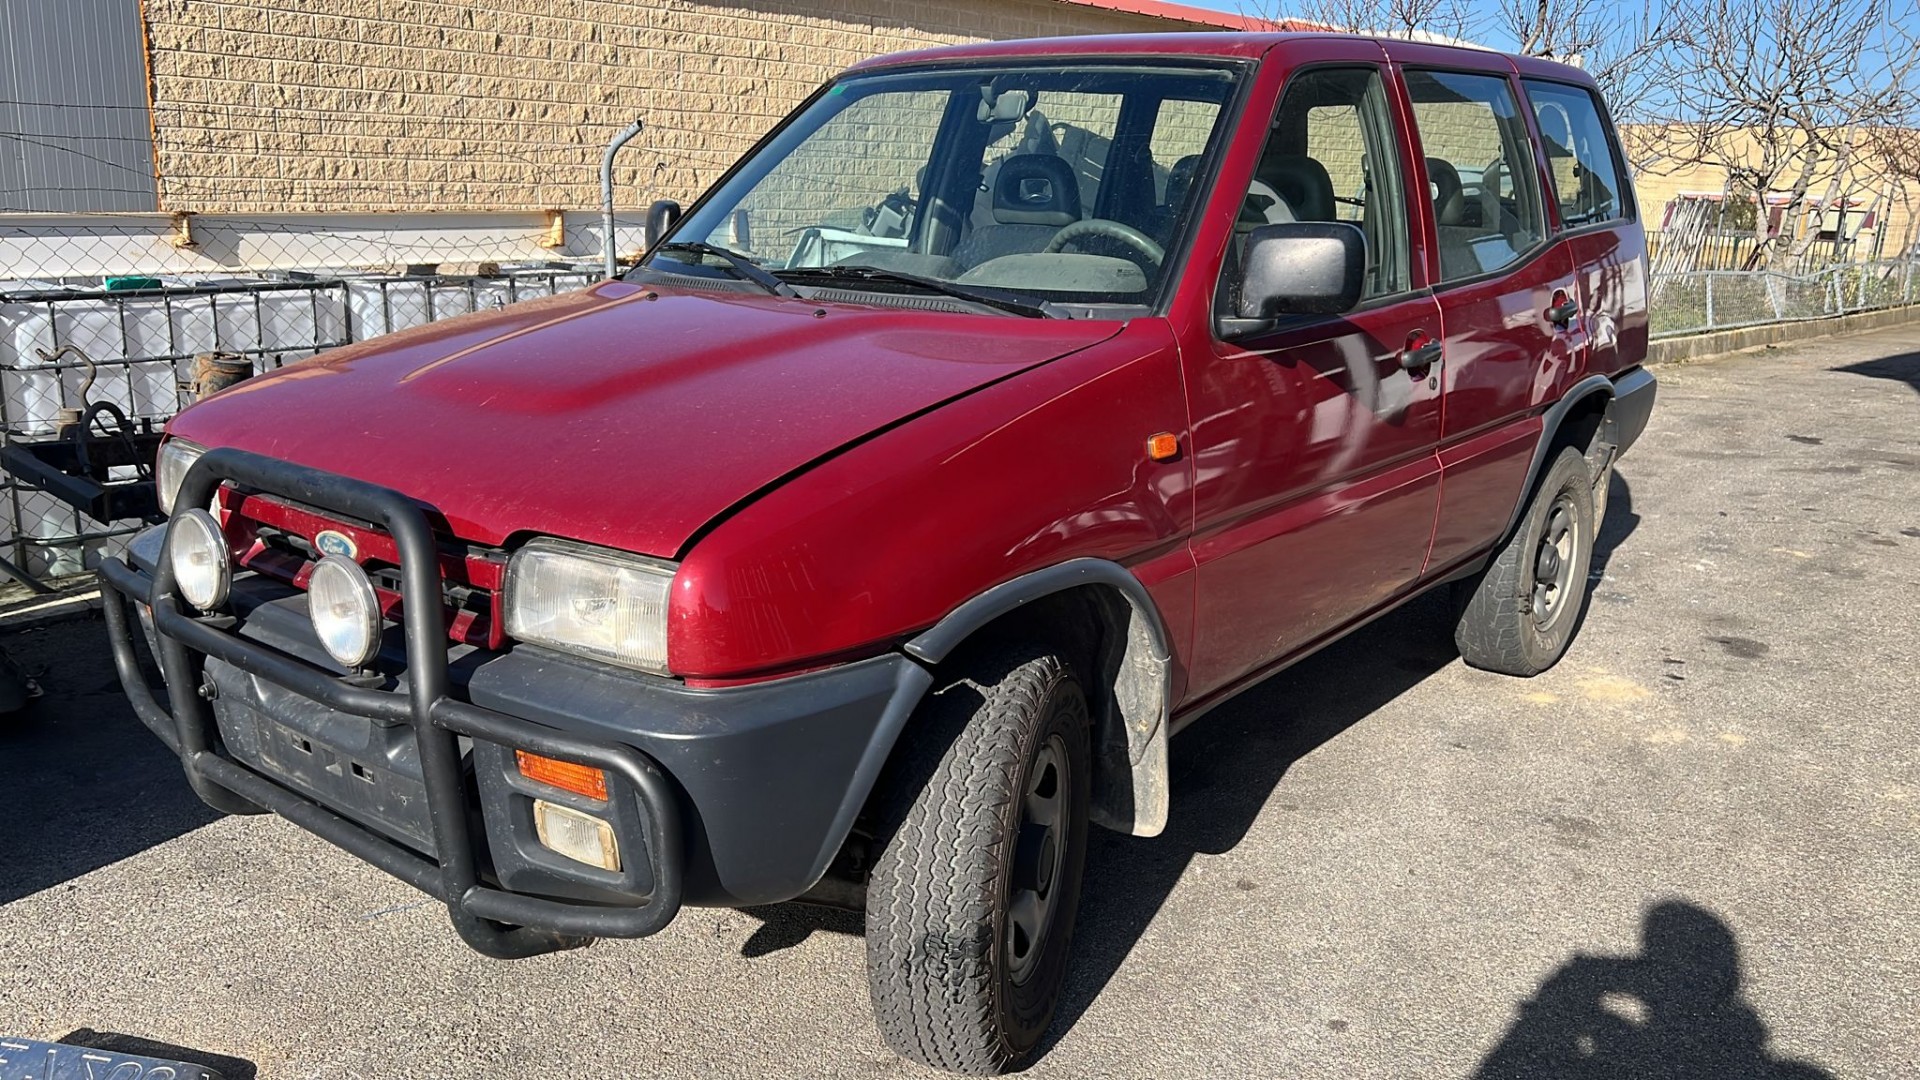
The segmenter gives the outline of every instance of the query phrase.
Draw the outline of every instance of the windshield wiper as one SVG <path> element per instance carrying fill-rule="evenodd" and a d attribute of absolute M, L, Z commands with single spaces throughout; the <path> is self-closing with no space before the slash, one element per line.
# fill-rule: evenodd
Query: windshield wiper
<path fill-rule="evenodd" d="M 715 257 L 725 262 L 741 278 L 759 285 L 771 294 L 789 298 L 798 298 L 798 293 L 785 283 L 751 261 L 747 256 L 723 247 L 703 242 L 680 241 L 661 244 L 658 250 L 663 252 L 684 251 Z"/>
<path fill-rule="evenodd" d="M 1030 318 L 1069 318 L 1064 309 L 1048 301 L 1024 301 L 946 281 L 905 272 L 861 265 L 842 265 L 826 267 L 790 269 L 776 272 L 786 279 L 799 278 L 829 282 L 856 281 L 897 283 L 991 307 Z"/>

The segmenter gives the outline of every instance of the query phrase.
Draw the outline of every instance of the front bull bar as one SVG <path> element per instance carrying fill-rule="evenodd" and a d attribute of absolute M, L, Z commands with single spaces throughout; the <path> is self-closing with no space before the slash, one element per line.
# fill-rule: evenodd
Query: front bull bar
<path fill-rule="evenodd" d="M 583 945 L 592 937 L 644 937 L 660 931 L 677 915 L 683 891 L 682 835 L 674 787 L 654 761 L 634 748 L 581 739 L 539 724 L 475 706 L 450 696 L 440 559 L 423 507 L 391 489 L 247 452 L 223 447 L 209 451 L 192 465 L 175 496 L 175 507 L 208 506 L 219 483 L 229 482 L 387 528 L 400 553 L 402 616 L 407 662 L 404 693 L 352 684 L 298 658 L 226 631 L 226 617 L 200 617 L 182 609 L 165 543 L 150 579 L 127 562 L 109 558 L 99 569 L 107 594 L 103 605 L 117 673 L 138 716 L 181 758 L 189 783 L 208 804 L 229 812 L 272 811 L 444 902 L 457 933 L 478 952 L 507 960 Z M 635 907 L 558 900 L 497 889 L 481 883 L 458 739 L 459 735 L 604 768 L 630 784 L 639 801 L 653 890 Z M 208 701 L 203 699 L 197 652 L 343 712 L 387 723 L 407 723 L 415 731 L 437 862 L 403 847 L 224 754 Z M 138 666 L 126 600 L 144 602 L 153 614 L 156 647 L 171 709 L 163 709 Z"/>

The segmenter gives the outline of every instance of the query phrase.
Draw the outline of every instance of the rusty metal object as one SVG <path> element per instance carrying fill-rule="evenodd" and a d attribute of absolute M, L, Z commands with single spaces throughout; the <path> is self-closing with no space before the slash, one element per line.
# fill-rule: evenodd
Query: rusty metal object
<path fill-rule="evenodd" d="M 227 352 L 212 352 L 195 355 L 191 389 L 194 399 L 198 401 L 249 378 L 253 373 L 252 360 L 240 354 Z"/>

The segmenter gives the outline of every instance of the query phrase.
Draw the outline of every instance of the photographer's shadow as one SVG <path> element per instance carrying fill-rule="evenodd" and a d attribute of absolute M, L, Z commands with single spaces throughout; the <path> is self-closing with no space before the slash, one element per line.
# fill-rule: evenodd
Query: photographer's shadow
<path fill-rule="evenodd" d="M 1481 1080 L 1834 1080 L 1829 1073 L 1808 1063 L 1774 1058 L 1767 1050 L 1768 1033 L 1756 1010 L 1740 996 L 1741 971 L 1737 942 L 1730 928 L 1711 912 L 1683 901 L 1665 901 L 1649 909 L 1644 918 L 1640 953 L 1629 957 L 1576 956 L 1547 977 L 1533 997 L 1520 1005 L 1518 1018 L 1473 1076 Z"/>

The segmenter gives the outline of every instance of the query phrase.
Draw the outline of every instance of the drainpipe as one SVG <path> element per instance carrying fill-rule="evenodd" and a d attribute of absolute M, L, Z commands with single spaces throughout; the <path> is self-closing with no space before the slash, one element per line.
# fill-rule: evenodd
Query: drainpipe
<path fill-rule="evenodd" d="M 605 276 L 610 279 L 616 275 L 616 246 L 614 212 L 613 163 L 619 150 L 642 131 L 644 124 L 643 120 L 638 119 L 613 138 L 604 153 L 600 171 L 603 218 L 603 247 Z"/>

